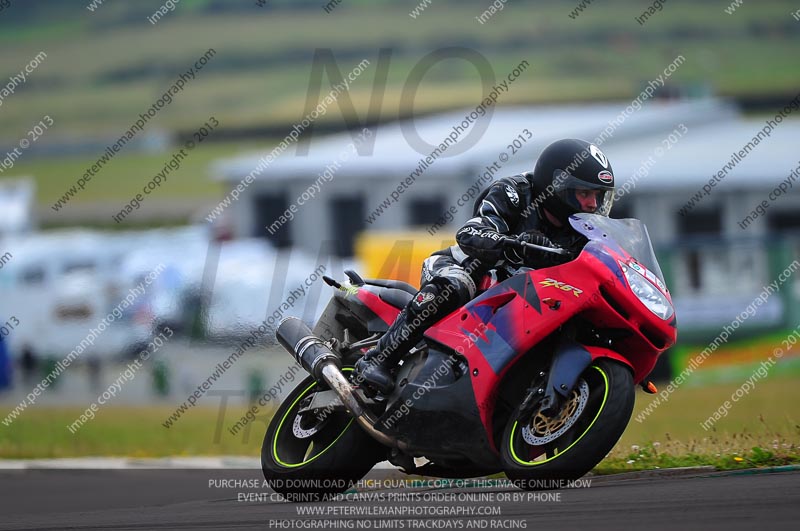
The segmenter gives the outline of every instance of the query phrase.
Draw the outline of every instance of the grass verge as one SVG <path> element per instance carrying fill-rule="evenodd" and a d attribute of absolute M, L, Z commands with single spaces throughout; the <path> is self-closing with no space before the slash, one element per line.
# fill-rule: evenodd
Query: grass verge
<path fill-rule="evenodd" d="M 800 406 L 796 399 L 797 378 L 791 376 L 773 375 L 756 383 L 753 390 L 735 402 L 730 399 L 744 382 L 738 381 L 699 387 L 678 388 L 665 403 L 639 423 L 635 417 L 653 401 L 653 396 L 639 392 L 632 419 L 621 439 L 609 455 L 597 468 L 597 474 L 658 468 L 709 465 L 722 469 L 750 468 L 756 466 L 775 466 L 800 463 L 800 426 L 795 419 L 800 418 Z M 728 399 L 732 406 L 725 417 L 706 430 L 701 426 Z"/>
<path fill-rule="evenodd" d="M 755 389 L 736 403 L 727 416 L 706 432 L 700 424 L 739 387 L 740 382 L 695 388 L 681 388 L 671 395 L 669 400 L 640 423 L 635 420 L 636 416 L 653 398 L 638 391 L 634 417 L 620 441 L 594 472 L 601 474 L 669 467 L 712 465 L 721 469 L 732 469 L 800 463 L 800 427 L 794 419 L 800 418 L 795 377 L 772 376 L 757 383 Z M 161 425 L 173 409 L 165 407 L 107 407 L 73 436 L 66 427 L 81 413 L 81 408 L 35 408 L 27 411 L 9 427 L 0 426 L 0 458 L 54 458 L 92 456 L 121 456 L 142 457 L 232 455 L 257 457 L 270 413 L 263 413 L 234 437 L 228 430 L 246 411 L 244 407 L 229 407 L 221 414 L 219 408 L 196 407 L 169 430 Z"/>

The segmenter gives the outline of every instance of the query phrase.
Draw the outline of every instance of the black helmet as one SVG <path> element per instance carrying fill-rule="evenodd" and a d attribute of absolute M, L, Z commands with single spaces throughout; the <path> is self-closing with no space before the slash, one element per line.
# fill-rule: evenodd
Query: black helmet
<path fill-rule="evenodd" d="M 598 199 L 597 213 L 608 217 L 614 198 L 614 178 L 612 168 L 607 158 L 597 146 L 580 139 L 563 139 L 552 143 L 543 150 L 536 163 L 531 180 L 536 201 L 561 222 L 566 223 L 569 216 L 582 210 L 576 196 L 576 188 L 598 190 L 602 192 Z"/>

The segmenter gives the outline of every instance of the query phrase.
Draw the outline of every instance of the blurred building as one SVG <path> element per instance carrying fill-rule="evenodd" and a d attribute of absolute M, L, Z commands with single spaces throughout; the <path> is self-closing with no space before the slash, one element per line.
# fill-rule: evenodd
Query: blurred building
<path fill-rule="evenodd" d="M 800 165 L 793 145 L 800 134 L 800 121 L 785 120 L 755 145 L 752 140 L 765 125 L 764 119 L 747 119 L 733 106 L 716 98 L 684 101 L 652 101 L 638 110 L 615 103 L 607 104 L 499 108 L 482 119 L 486 132 L 473 138 L 466 131 L 457 138 L 472 147 L 453 144 L 431 163 L 425 159 L 473 109 L 450 112 L 409 122 L 383 124 L 375 131 L 372 149 L 364 142 L 361 154 L 340 162 L 359 132 L 347 132 L 311 140 L 307 155 L 299 156 L 295 145 L 271 163 L 229 212 L 236 237 L 266 237 L 279 246 L 295 245 L 317 251 L 321 240 L 337 240 L 339 254 L 352 256 L 356 237 L 360 232 L 418 228 L 433 231 L 437 240 L 447 239 L 471 214 L 473 191 L 500 177 L 531 170 L 540 151 L 553 140 L 570 136 L 598 143 L 613 165 L 619 193 L 613 217 L 636 217 L 646 222 L 675 297 L 684 330 L 712 329 L 728 323 L 799 254 L 797 236 L 800 232 L 800 195 L 791 190 L 772 201 L 769 194 Z M 800 283 L 793 280 L 747 323 L 759 329 L 800 320 Z M 233 188 L 257 166 L 265 152 L 218 162 L 214 173 Z M 755 217 L 750 213 L 765 200 L 770 204 Z M 722 171 L 725 175 L 711 186 L 708 182 Z M 446 220 L 441 216 L 453 206 L 452 215 Z M 412 177 L 401 194 L 396 189 Z"/>
<path fill-rule="evenodd" d="M 35 222 L 33 214 L 36 191 L 34 179 L 29 178 L 5 179 L 0 182 L 0 238 L 9 235 L 26 233 L 35 228 Z"/>

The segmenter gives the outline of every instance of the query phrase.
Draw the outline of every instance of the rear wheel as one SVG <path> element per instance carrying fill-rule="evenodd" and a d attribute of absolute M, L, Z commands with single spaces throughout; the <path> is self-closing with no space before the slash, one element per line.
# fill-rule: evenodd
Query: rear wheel
<path fill-rule="evenodd" d="M 263 473 L 270 487 L 290 500 L 309 501 L 345 491 L 366 474 L 379 461 L 384 457 L 386 449 L 364 432 L 353 418 L 345 412 L 337 411 L 329 414 L 300 411 L 316 392 L 327 390 L 327 386 L 318 383 L 312 377 L 308 377 L 299 384 L 282 403 L 270 423 L 263 442 L 261 457 Z M 353 369 L 344 367 L 345 374 Z"/>
<path fill-rule="evenodd" d="M 634 403 L 634 386 L 631 371 L 620 363 L 604 359 L 600 359 L 583 373 L 558 416 L 548 417 L 537 411 L 524 421 L 518 420 L 516 412 L 509 420 L 502 436 L 501 455 L 506 475 L 513 480 L 518 480 L 521 488 L 541 488 L 542 483 L 535 480 L 577 479 L 587 473 L 604 458 L 621 436 L 630 418 Z"/>

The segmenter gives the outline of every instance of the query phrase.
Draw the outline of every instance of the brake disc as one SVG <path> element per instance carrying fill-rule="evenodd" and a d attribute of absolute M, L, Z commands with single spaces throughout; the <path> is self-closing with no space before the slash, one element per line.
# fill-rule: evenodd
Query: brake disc
<path fill-rule="evenodd" d="M 327 417 L 320 420 L 306 414 L 299 414 L 295 416 L 292 426 L 293 433 L 296 438 L 303 439 L 311 437 L 320 431 L 326 422 Z M 311 426 L 307 426 L 308 421 L 312 419 L 316 421 Z"/>
<path fill-rule="evenodd" d="M 305 412 L 298 412 L 295 416 L 292 425 L 292 430 L 295 437 L 299 439 L 305 439 L 311 437 L 320 431 L 324 426 L 331 415 L 325 413 L 321 418 L 312 410 Z M 307 407 L 313 404 L 313 398 L 310 396 L 304 399 L 300 404 L 301 408 Z"/>
<path fill-rule="evenodd" d="M 539 412 L 534 415 L 530 423 L 521 430 L 523 438 L 527 443 L 533 446 L 541 446 L 549 443 L 557 439 L 573 426 L 583 411 L 589 398 L 589 387 L 585 380 L 581 380 L 577 388 L 572 391 L 572 395 L 565 403 L 558 416 L 554 418 L 548 417 Z"/>

